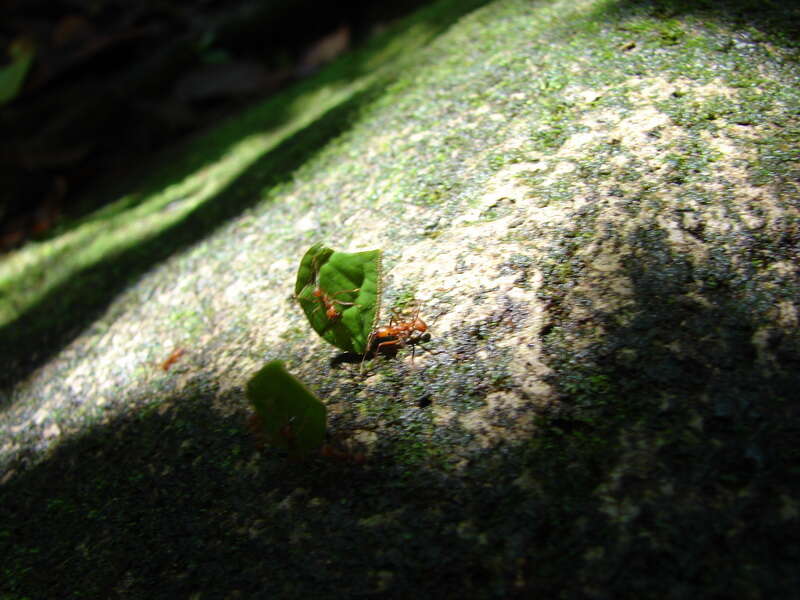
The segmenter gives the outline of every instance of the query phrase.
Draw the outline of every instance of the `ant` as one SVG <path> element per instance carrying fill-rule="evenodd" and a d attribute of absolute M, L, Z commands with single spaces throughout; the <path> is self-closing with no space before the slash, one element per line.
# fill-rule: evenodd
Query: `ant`
<path fill-rule="evenodd" d="M 415 345 L 430 341 L 431 335 L 427 332 L 428 326 L 419 316 L 420 309 L 418 305 L 416 310 L 411 318 L 407 320 L 402 320 L 398 312 L 393 310 L 388 325 L 372 330 L 367 346 L 367 355 L 375 356 L 379 354 L 394 356 L 399 349 L 408 346 L 412 347 L 412 362 L 415 354 Z"/>
<path fill-rule="evenodd" d="M 342 294 L 354 293 L 360 291 L 360 287 L 348 290 L 340 290 L 331 294 L 322 289 L 319 282 L 320 268 L 317 264 L 317 256 L 312 260 L 313 282 L 314 288 L 311 294 L 315 300 L 319 300 L 320 304 L 316 306 L 312 314 L 324 307 L 326 317 L 330 321 L 334 321 L 340 318 L 341 314 L 335 305 L 350 306 L 356 305 L 356 303 L 338 299 L 335 297 Z M 299 298 L 296 294 L 294 297 L 298 300 L 311 300 L 311 298 Z M 313 284 L 309 283 L 306 288 Z"/>
<path fill-rule="evenodd" d="M 179 348 L 175 350 L 161 363 L 160 368 L 164 371 L 168 371 L 186 352 L 185 348 Z"/>
<path fill-rule="evenodd" d="M 248 417 L 246 423 L 248 429 L 255 439 L 255 445 L 257 450 L 262 451 L 267 444 L 277 445 L 282 443 L 286 443 L 286 449 L 290 456 L 296 454 L 297 450 L 297 437 L 296 416 L 291 417 L 278 429 L 277 438 L 273 439 L 268 438 L 266 431 L 264 420 L 256 411 Z"/>
<path fill-rule="evenodd" d="M 337 310 L 335 304 L 350 306 L 357 304 L 355 303 L 336 299 L 335 296 L 344 293 L 351 293 L 359 291 L 361 288 L 357 288 L 350 290 L 341 290 L 330 295 L 325 292 L 317 285 L 311 294 L 321 302 L 321 306 L 318 306 L 316 310 L 323 306 L 325 307 L 325 313 L 327 318 L 332 321 L 336 320 L 341 317 L 341 313 Z"/>

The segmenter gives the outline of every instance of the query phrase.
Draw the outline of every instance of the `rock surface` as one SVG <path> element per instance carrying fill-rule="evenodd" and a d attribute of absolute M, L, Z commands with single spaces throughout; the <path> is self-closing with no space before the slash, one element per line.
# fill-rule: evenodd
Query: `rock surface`
<path fill-rule="evenodd" d="M 97 236 L 131 236 L 154 260 L 96 304 L 76 335 L 62 330 L 44 360 L 10 388 L 2 408 L 2 538 L 8 594 L 36 597 L 287 597 L 368 594 L 506 598 L 518 593 L 573 597 L 768 597 L 798 587 L 797 437 L 800 342 L 797 331 L 800 233 L 800 97 L 796 9 L 764 9 L 751 2 L 720 13 L 679 2 L 490 2 L 443 27 L 454 3 L 438 3 L 376 47 L 342 58 L 295 95 L 284 96 L 285 122 L 258 108 L 201 141 L 213 145 L 214 160 L 186 157 L 125 192 L 139 200 L 119 210 L 142 211 L 130 225 L 105 221 Z M 395 301 L 415 297 L 434 335 L 426 350 L 364 365 L 329 365 L 335 351 L 313 336 L 291 294 L 298 258 L 316 240 L 341 250 L 384 249 L 384 315 Z M 316 458 L 300 464 L 256 450 L 245 429 L 244 383 L 264 362 L 278 358 L 326 402 L 333 441 L 365 462 Z M 62 238 L 7 263 L 19 271 L 57 251 L 82 251 Z M 402 50 L 413 27 L 436 33 L 411 50 Z M 134 250 L 113 246 L 123 260 Z"/>

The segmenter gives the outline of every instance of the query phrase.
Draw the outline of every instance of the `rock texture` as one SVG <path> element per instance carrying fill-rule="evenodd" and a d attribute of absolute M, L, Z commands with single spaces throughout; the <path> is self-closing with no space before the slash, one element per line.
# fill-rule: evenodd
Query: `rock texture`
<path fill-rule="evenodd" d="M 407 27 L 440 27 L 431 42 L 345 80 L 333 77 L 350 56 L 318 75 L 320 87 L 289 98 L 302 118 L 283 138 L 272 138 L 257 110 L 228 127 L 243 133 L 200 172 L 169 186 L 138 188 L 162 204 L 156 216 L 222 201 L 244 208 L 176 250 L 120 290 L 88 324 L 10 390 L 2 412 L 2 543 L 7 545 L 8 593 L 70 597 L 227 597 L 437 593 L 447 597 L 509 597 L 515 594 L 576 597 L 768 597 L 798 586 L 797 430 L 800 351 L 798 312 L 800 70 L 796 45 L 789 41 L 800 23 L 798 11 L 743 3 L 727 11 L 677 2 L 506 2 L 487 3 L 446 28 L 440 26 L 451 5 L 440 2 Z M 305 249 L 317 240 L 343 250 L 384 248 L 384 319 L 394 303 L 417 299 L 433 339 L 412 356 L 330 366 L 336 351 L 314 337 L 291 297 L 294 271 Z M 351 459 L 292 463 L 275 453 L 257 451 L 243 424 L 248 411 L 242 390 L 249 374 L 278 357 L 328 404 L 330 437 Z M 358 58 L 363 65 L 405 38 L 392 32 Z M 273 154 L 299 152 L 289 171 Z M 320 141 L 314 127 L 335 132 Z"/>

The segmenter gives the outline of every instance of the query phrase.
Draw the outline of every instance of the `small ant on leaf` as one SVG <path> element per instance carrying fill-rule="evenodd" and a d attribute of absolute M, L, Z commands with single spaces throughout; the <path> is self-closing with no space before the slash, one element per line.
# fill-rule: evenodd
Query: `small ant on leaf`
<path fill-rule="evenodd" d="M 342 290 L 335 292 L 332 294 L 328 294 L 318 286 L 313 290 L 312 295 L 321 302 L 321 306 L 318 306 L 316 310 L 323 306 L 325 307 L 325 314 L 328 319 L 333 321 L 341 317 L 341 313 L 337 310 L 335 305 L 352 306 L 356 304 L 355 302 L 350 302 L 336 299 L 335 296 L 345 293 L 351 293 L 358 292 L 361 288 L 357 288 L 349 290 Z"/>

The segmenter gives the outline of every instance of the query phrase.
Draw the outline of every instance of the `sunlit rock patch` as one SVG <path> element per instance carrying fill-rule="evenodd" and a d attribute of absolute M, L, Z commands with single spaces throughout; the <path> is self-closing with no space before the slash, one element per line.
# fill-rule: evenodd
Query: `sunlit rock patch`
<path fill-rule="evenodd" d="M 463 448 L 485 449 L 501 443 L 521 443 L 536 435 L 533 416 L 571 407 L 575 395 L 560 385 L 556 359 L 594 368 L 600 351 L 627 368 L 642 360 L 642 349 L 622 342 L 613 351 L 596 349 L 610 333 L 636 323 L 643 310 L 643 281 L 651 303 L 684 302 L 689 320 L 694 307 L 711 308 L 721 281 L 777 293 L 785 281 L 796 278 L 796 267 L 774 241 L 798 235 L 797 182 L 756 177 L 762 157 L 757 142 L 774 133 L 770 120 L 751 117 L 761 92 L 706 73 L 695 79 L 680 73 L 613 75 L 605 85 L 586 84 L 586 55 L 565 65 L 543 45 L 525 49 L 538 59 L 525 61 L 510 50 L 482 41 L 488 59 L 453 80 L 452 88 L 430 96 L 428 88 L 455 67 L 444 44 L 412 85 L 401 87 L 391 100 L 378 100 L 353 127 L 299 168 L 291 180 L 263 193 L 263 202 L 221 227 L 218 232 L 167 261 L 123 293 L 97 322 L 17 390 L 7 414 L 9 432 L 38 431 L 41 449 L 81 429 L 85 420 L 107 422 L 134 406 L 191 396 L 198 389 L 213 388 L 219 414 L 245 414 L 241 384 L 268 359 L 281 358 L 331 405 L 332 433 L 372 451 L 394 435 L 431 448 L 449 430 Z M 384 323 L 395 300 L 414 297 L 433 337 L 426 348 L 402 351 L 397 360 L 330 367 L 333 350 L 312 334 L 291 297 L 294 270 L 305 248 L 319 239 L 346 250 L 385 249 Z M 775 362 L 774 331 L 797 324 L 797 300 L 786 294 L 758 313 L 760 322 L 753 335 L 764 369 Z M 693 352 L 689 341 L 665 334 L 654 342 L 677 356 Z M 489 75 L 493 65 L 505 69 L 506 76 L 483 88 L 476 77 Z M 182 354 L 167 370 L 160 366 L 177 350 Z M 21 448 L 10 440 L 2 447 L 10 456 Z M 778 101 L 768 109 L 777 112 L 786 108 Z"/>

